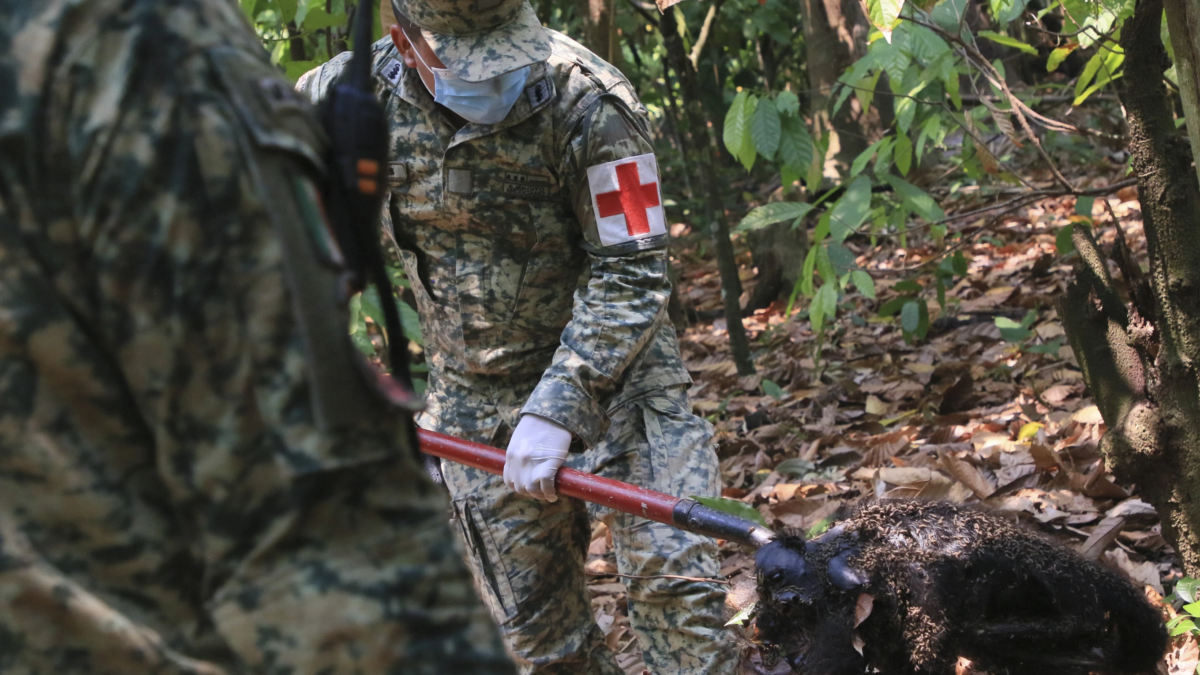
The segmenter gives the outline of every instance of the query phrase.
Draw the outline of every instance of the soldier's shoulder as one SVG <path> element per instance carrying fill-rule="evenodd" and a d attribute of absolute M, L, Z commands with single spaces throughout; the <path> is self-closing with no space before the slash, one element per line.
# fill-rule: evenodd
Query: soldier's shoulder
<path fill-rule="evenodd" d="M 297 81 L 296 89 L 309 98 L 310 102 L 316 104 L 324 98 L 328 91 L 348 66 L 353 56 L 353 52 L 347 51 L 335 56 L 327 62 L 304 73 Z M 376 75 L 381 75 L 380 69 L 393 60 L 394 46 L 389 35 L 385 35 L 372 44 L 372 53 Z"/>
<path fill-rule="evenodd" d="M 614 94 L 635 110 L 640 109 L 641 105 L 631 84 L 621 71 L 566 35 L 553 30 L 546 29 L 551 38 L 552 52 L 547 64 L 555 74 L 561 104 L 569 108 L 579 104 L 581 100 L 595 94 Z"/>

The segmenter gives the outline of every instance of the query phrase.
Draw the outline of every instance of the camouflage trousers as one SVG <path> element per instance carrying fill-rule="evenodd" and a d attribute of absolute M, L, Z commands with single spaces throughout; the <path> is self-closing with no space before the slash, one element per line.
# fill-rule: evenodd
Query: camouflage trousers
<path fill-rule="evenodd" d="M 467 545 L 470 568 L 521 672 L 543 675 L 613 675 L 621 673 L 593 616 L 583 568 L 590 536 L 589 515 L 609 524 L 620 573 L 639 576 L 670 575 L 713 578 L 720 573 L 715 541 L 654 522 L 565 498 L 549 504 L 512 493 L 498 476 L 443 461 L 443 468 L 453 499 L 457 531 Z M 587 452 L 570 455 L 566 466 L 679 496 L 718 494 L 719 470 L 709 424 L 691 413 L 685 389 L 679 387 L 642 396 L 610 410 L 611 425 L 602 443 Z M 724 587 L 713 583 L 658 578 L 627 580 L 630 621 L 642 648 L 647 668 L 656 675 L 733 673 L 737 651 L 723 621 Z M 471 438 L 503 446 L 509 432 L 502 428 L 494 438 Z M 427 417 L 422 426 L 437 424 Z"/>

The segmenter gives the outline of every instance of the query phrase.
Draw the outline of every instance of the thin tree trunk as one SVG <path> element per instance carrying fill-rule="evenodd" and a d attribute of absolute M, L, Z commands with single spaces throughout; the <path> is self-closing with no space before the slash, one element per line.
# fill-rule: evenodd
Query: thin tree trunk
<path fill-rule="evenodd" d="M 620 68 L 621 53 L 615 25 L 615 0 L 577 0 L 577 12 L 583 20 L 583 42 L 586 47 L 605 61 Z"/>
<path fill-rule="evenodd" d="M 668 11 L 660 17 L 659 25 L 668 57 L 668 63 L 679 78 L 689 125 L 693 151 L 687 159 L 696 166 L 701 180 L 700 187 L 705 192 L 706 210 L 711 221 L 710 228 L 722 284 L 722 294 L 733 359 L 740 375 L 754 374 L 755 370 L 741 315 L 740 298 L 742 290 L 733 248 L 721 198 L 721 191 L 715 170 L 719 157 L 703 110 L 695 74 L 690 65 L 677 29 L 673 12 Z"/>
<path fill-rule="evenodd" d="M 1121 481 L 1137 483 L 1140 493 L 1155 506 L 1162 520 L 1164 535 L 1176 549 L 1184 569 L 1192 576 L 1200 576 L 1200 500 L 1192 496 L 1200 484 L 1200 243 L 1200 186 L 1192 169 L 1188 145 L 1175 128 L 1162 76 L 1169 63 L 1159 35 L 1164 0 L 1138 0 L 1134 15 L 1123 25 L 1121 42 L 1128 57 L 1119 91 L 1130 125 L 1133 166 L 1138 185 L 1151 270 L 1145 280 L 1120 238 L 1114 255 L 1132 293 L 1128 303 L 1119 297 L 1103 256 L 1087 228 L 1076 228 L 1075 241 L 1081 257 L 1078 274 L 1057 306 L 1085 379 L 1109 429 L 1101 444 L 1107 464 Z M 1189 127 L 1200 123 L 1200 118 L 1190 117 Z M 1148 285 L 1150 294 L 1136 292 Z"/>
<path fill-rule="evenodd" d="M 1165 5 L 1168 25 L 1175 58 L 1176 69 L 1194 158 L 1200 161 L 1200 7 L 1188 0 L 1166 0 Z M 1200 163 L 1197 163 L 1197 174 L 1200 179 Z"/>
<path fill-rule="evenodd" d="M 307 53 L 304 42 L 304 38 L 300 34 L 301 32 L 293 21 L 286 24 L 286 29 L 290 38 L 289 43 L 289 57 L 292 62 L 307 61 Z"/>
<path fill-rule="evenodd" d="M 837 178 L 839 165 L 847 169 L 851 161 L 873 141 L 872 136 L 882 133 L 883 125 L 878 104 L 871 110 L 863 110 L 856 96 L 851 96 L 834 117 L 830 117 L 828 110 L 832 92 L 839 79 L 851 65 L 866 54 L 871 27 L 860 0 L 801 0 L 800 6 L 805 38 L 809 89 L 813 92 L 809 101 L 809 110 L 818 134 L 830 133 L 830 141 L 825 160 L 825 175 L 830 178 Z M 881 78 L 879 85 L 886 89 L 886 82 Z M 890 99 L 878 96 L 877 101 Z"/>

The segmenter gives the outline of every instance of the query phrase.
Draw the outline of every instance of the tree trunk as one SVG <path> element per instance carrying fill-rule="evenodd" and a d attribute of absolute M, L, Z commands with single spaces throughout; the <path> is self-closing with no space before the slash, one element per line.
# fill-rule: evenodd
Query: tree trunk
<path fill-rule="evenodd" d="M 740 298 L 742 290 L 733 248 L 721 198 L 722 193 L 715 169 L 719 161 L 719 155 L 702 108 L 698 85 L 677 29 L 673 12 L 669 11 L 660 16 L 659 27 L 667 53 L 668 63 L 679 79 L 690 131 L 691 151 L 685 159 L 696 167 L 700 180 L 700 189 L 704 192 L 706 210 L 711 221 L 710 228 L 722 284 L 723 303 L 733 359 L 740 375 L 754 374 L 755 370 L 741 316 Z"/>
<path fill-rule="evenodd" d="M 577 11 L 583 22 L 583 43 L 590 50 L 604 60 L 620 69 L 621 54 L 615 26 L 615 0 L 577 0 Z"/>
<path fill-rule="evenodd" d="M 1193 155 L 1194 159 L 1200 159 L 1200 7 L 1187 0 L 1166 0 L 1165 6 L 1170 35 L 1175 57 L 1175 62 Z M 1200 179 L 1200 164 L 1197 164 L 1197 174 Z"/>
<path fill-rule="evenodd" d="M 1113 255 L 1131 292 L 1127 302 L 1119 296 L 1102 255 L 1086 228 L 1076 228 L 1075 241 L 1081 257 L 1078 274 L 1057 306 L 1087 384 L 1109 428 L 1101 444 L 1107 464 L 1120 481 L 1136 483 L 1142 496 L 1155 506 L 1163 522 L 1163 531 L 1189 575 L 1200 576 L 1200 494 L 1192 495 L 1200 485 L 1200 240 L 1200 185 L 1192 168 L 1188 144 L 1176 130 L 1162 76 L 1169 63 L 1159 35 L 1164 0 L 1138 0 L 1134 14 L 1123 27 L 1121 41 L 1127 56 L 1120 92 L 1129 122 L 1134 169 L 1138 182 L 1150 267 L 1146 278 L 1120 239 Z M 1174 38 L 1195 44 L 1195 32 Z M 1177 12 L 1189 0 L 1169 0 Z M 1199 119 L 1191 116 L 1188 127 L 1195 133 Z M 1196 25 L 1172 21 L 1172 28 Z"/>
<path fill-rule="evenodd" d="M 810 90 L 809 109 L 817 134 L 830 133 L 830 144 L 825 159 L 825 176 L 836 180 L 839 164 L 844 168 L 873 141 L 870 136 L 883 130 L 878 110 L 863 110 L 856 97 L 852 95 L 834 117 L 830 117 L 828 109 L 833 90 L 838 80 L 851 65 L 866 54 L 871 26 L 860 0 L 801 0 L 800 6 L 804 32 Z M 886 84 L 881 77 L 879 85 L 886 90 Z M 877 97 L 876 101 L 886 101 L 891 97 Z"/>

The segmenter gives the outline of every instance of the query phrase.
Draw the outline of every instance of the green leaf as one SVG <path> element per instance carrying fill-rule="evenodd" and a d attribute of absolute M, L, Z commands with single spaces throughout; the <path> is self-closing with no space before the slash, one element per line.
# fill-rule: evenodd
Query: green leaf
<path fill-rule="evenodd" d="M 1004 26 L 1020 17 L 1027 5 L 1027 0 L 991 0 L 990 5 L 992 16 L 995 18 L 998 25 Z"/>
<path fill-rule="evenodd" d="M 726 115 L 723 130 L 723 141 L 728 152 L 735 157 L 739 157 L 746 132 L 744 110 L 750 93 L 744 90 L 736 95 Z"/>
<path fill-rule="evenodd" d="M 1185 604 L 1181 609 L 1186 612 L 1190 615 L 1194 617 L 1200 617 L 1200 602 L 1192 602 L 1194 603 Z"/>
<path fill-rule="evenodd" d="M 784 393 L 780 386 L 770 379 L 763 379 L 760 385 L 765 393 L 778 401 L 783 398 Z"/>
<path fill-rule="evenodd" d="M 895 291 L 906 293 L 919 293 L 923 288 L 920 283 L 910 279 L 906 279 L 896 283 L 893 287 Z"/>
<path fill-rule="evenodd" d="M 1087 88 L 1103 64 L 1105 59 L 1103 52 L 1098 52 L 1089 60 L 1077 79 L 1074 93 L 1076 98 L 1080 97 Z"/>
<path fill-rule="evenodd" d="M 849 175 L 849 177 L 856 176 L 861 173 L 880 147 L 889 137 L 885 137 L 872 144 L 858 155 L 852 163 Z"/>
<path fill-rule="evenodd" d="M 806 538 L 811 539 L 821 535 L 829 529 L 833 522 L 832 516 L 829 516 L 822 519 L 809 528 L 805 534 Z"/>
<path fill-rule="evenodd" d="M 1037 55 L 1037 50 L 1032 46 L 1022 41 L 1007 35 L 987 30 L 977 32 L 978 36 L 1006 46 L 1012 47 L 1031 55 Z"/>
<path fill-rule="evenodd" d="M 831 242 L 825 246 L 830 262 L 839 275 L 858 268 L 855 261 L 856 255 L 842 244 L 835 242 Z"/>
<path fill-rule="evenodd" d="M 919 327 L 920 319 L 920 308 L 917 300 L 910 300 L 903 305 L 901 312 L 901 325 L 904 330 L 910 333 L 916 333 Z"/>
<path fill-rule="evenodd" d="M 773 101 L 765 98 L 758 101 L 751 125 L 751 133 L 758 152 L 769 160 L 773 159 L 779 147 L 781 132 L 781 122 L 779 113 Z"/>
<path fill-rule="evenodd" d="M 1047 61 L 1047 72 L 1054 72 L 1074 49 L 1074 46 L 1060 47 L 1053 50 L 1050 54 Z"/>
<path fill-rule="evenodd" d="M 907 176 L 911 167 L 913 155 L 913 148 L 911 140 L 907 133 L 899 133 L 897 139 L 894 151 L 894 159 L 897 167 L 900 171 L 902 175 Z"/>
<path fill-rule="evenodd" d="M 346 23 L 348 16 L 345 14 L 331 15 L 324 11 L 324 9 L 318 7 L 310 9 L 305 17 L 303 27 L 304 31 L 314 31 L 322 29 L 342 26 Z"/>
<path fill-rule="evenodd" d="M 885 303 L 879 310 L 879 317 L 886 318 L 894 315 L 902 309 L 902 307 L 913 300 L 910 296 L 901 296 L 892 299 Z"/>
<path fill-rule="evenodd" d="M 945 214 L 935 200 L 923 190 L 900 178 L 890 174 L 883 177 L 889 183 L 897 195 L 903 199 L 904 206 L 929 222 L 936 222 L 945 219 Z"/>
<path fill-rule="evenodd" d="M 756 96 L 750 94 L 742 110 L 742 124 L 745 131 L 742 137 L 742 144 L 737 157 L 748 172 L 752 168 L 758 153 L 751 129 L 752 121 L 759 101 Z"/>
<path fill-rule="evenodd" d="M 954 273 L 959 276 L 966 276 L 968 272 L 968 263 L 962 251 L 956 251 L 952 259 L 952 268 Z"/>
<path fill-rule="evenodd" d="M 757 230 L 779 222 L 794 220 L 804 217 L 814 208 L 812 204 L 800 202 L 776 202 L 756 207 L 742 219 L 735 230 L 740 232 Z"/>
<path fill-rule="evenodd" d="M 817 270 L 823 280 L 827 283 L 832 283 L 837 279 L 837 275 L 834 269 L 830 258 L 828 245 L 817 247 L 818 251 L 816 260 Z"/>
<path fill-rule="evenodd" d="M 813 462 L 798 458 L 791 458 L 779 463 L 774 469 L 775 472 L 788 477 L 801 478 L 815 471 L 817 467 Z"/>
<path fill-rule="evenodd" d="M 1069 223 L 1058 231 L 1055 240 L 1057 249 L 1060 256 L 1065 256 L 1075 251 L 1075 249 L 1072 238 L 1073 237 L 1074 223 Z"/>
<path fill-rule="evenodd" d="M 842 242 L 862 224 L 870 212 L 870 207 L 872 195 L 871 188 L 871 181 L 865 176 L 860 176 L 851 183 L 846 192 L 838 201 L 830 212 L 830 234 L 836 242 Z"/>
<path fill-rule="evenodd" d="M 739 626 L 744 625 L 746 621 L 750 620 L 754 613 L 757 603 L 757 601 L 751 603 L 738 612 L 723 625 L 728 626 L 737 625 Z"/>
<path fill-rule="evenodd" d="M 795 93 L 786 90 L 779 93 L 775 99 L 775 106 L 780 114 L 794 116 L 799 115 L 800 105 L 798 97 Z"/>
<path fill-rule="evenodd" d="M 799 173 L 805 173 L 813 163 L 814 149 L 813 140 L 803 120 L 797 117 L 787 116 L 782 119 L 781 126 L 781 136 L 779 142 L 779 157 L 785 166 Z"/>
<path fill-rule="evenodd" d="M 1095 197 L 1091 196 L 1081 196 L 1077 198 L 1074 211 L 1076 215 L 1084 216 L 1091 219 L 1093 207 L 1095 202 Z"/>
<path fill-rule="evenodd" d="M 256 7 L 258 3 L 258 0 L 239 0 L 241 9 L 248 20 L 253 23 L 256 15 Z"/>
<path fill-rule="evenodd" d="M 866 297 L 872 300 L 876 298 L 876 292 L 872 277 L 865 270 L 855 270 L 851 272 L 851 279 L 857 289 Z"/>
<path fill-rule="evenodd" d="M 881 31 L 886 41 L 891 42 L 891 34 L 898 23 L 898 19 L 905 0 L 867 0 L 868 13 L 872 24 Z"/>
<path fill-rule="evenodd" d="M 1172 622 L 1176 624 L 1170 628 L 1170 635 L 1173 637 L 1188 633 L 1197 630 L 1194 622 L 1190 619 L 1181 616 L 1177 617 L 1178 623 Z"/>
<path fill-rule="evenodd" d="M 1032 331 L 1013 320 L 1007 317 L 995 317 L 994 322 L 1000 331 L 1002 339 L 1011 343 L 1018 343 L 1032 336 Z"/>
<path fill-rule="evenodd" d="M 762 526 L 768 527 L 762 516 L 757 510 L 742 502 L 721 497 L 709 497 L 693 495 L 691 498 L 703 505 L 716 510 L 748 520 Z"/>
<path fill-rule="evenodd" d="M 284 24 L 292 21 L 295 19 L 297 12 L 297 0 L 274 0 L 280 9 L 281 19 Z"/>
<path fill-rule="evenodd" d="M 1185 577 L 1176 582 L 1174 592 L 1187 603 L 1195 603 L 1198 599 L 1197 592 L 1200 587 L 1200 579 Z"/>
<path fill-rule="evenodd" d="M 826 318 L 832 319 L 836 313 L 837 291 L 834 283 L 825 283 L 816 293 L 810 306 L 810 320 L 814 333 L 820 333 L 823 329 Z"/>

